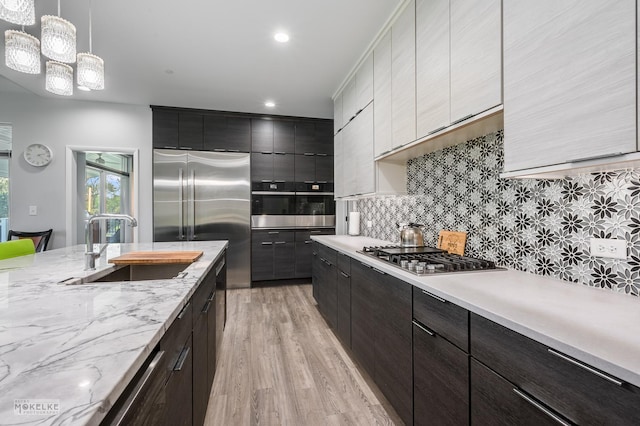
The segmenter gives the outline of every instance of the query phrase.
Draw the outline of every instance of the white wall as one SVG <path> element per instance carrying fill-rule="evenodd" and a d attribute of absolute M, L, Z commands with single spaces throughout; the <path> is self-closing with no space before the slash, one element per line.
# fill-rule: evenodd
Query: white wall
<path fill-rule="evenodd" d="M 120 148 L 139 149 L 139 204 L 136 208 L 136 215 L 139 220 L 139 241 L 152 241 L 152 140 L 151 109 L 147 106 L 136 106 L 110 103 L 77 101 L 65 99 L 47 99 L 28 94 L 0 93 L 0 122 L 9 123 L 13 128 L 13 143 L 10 173 L 10 225 L 12 229 L 27 231 L 54 228 L 53 237 L 49 247 L 58 248 L 66 245 L 66 204 L 65 171 L 67 167 L 65 153 L 67 146 L 108 147 L 116 151 Z M 43 168 L 32 167 L 25 162 L 23 155 L 25 147 L 34 142 L 46 143 L 54 152 L 53 162 Z M 28 216 L 29 205 L 37 205 L 38 216 Z"/>

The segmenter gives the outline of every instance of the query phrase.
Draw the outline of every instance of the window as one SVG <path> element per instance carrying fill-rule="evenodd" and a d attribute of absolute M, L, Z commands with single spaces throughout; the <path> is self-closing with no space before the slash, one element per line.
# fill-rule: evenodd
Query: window
<path fill-rule="evenodd" d="M 117 213 L 130 214 L 130 175 L 132 171 L 132 156 L 128 155 L 109 153 L 91 153 L 87 152 L 85 158 L 85 193 L 84 212 L 87 220 L 91 215 L 102 213 Z M 130 241 L 130 237 L 126 236 L 127 230 L 126 226 L 121 229 L 122 221 L 118 220 L 106 220 L 101 223 L 96 223 L 94 229 L 94 241 L 115 242 L 121 242 Z"/>
<path fill-rule="evenodd" d="M 9 171 L 12 143 L 12 125 L 0 123 L 0 241 L 6 241 L 9 228 Z"/>

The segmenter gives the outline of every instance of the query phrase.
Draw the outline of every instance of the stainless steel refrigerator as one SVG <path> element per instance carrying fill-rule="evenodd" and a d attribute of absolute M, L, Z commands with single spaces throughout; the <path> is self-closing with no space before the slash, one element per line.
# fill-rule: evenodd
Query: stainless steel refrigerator
<path fill-rule="evenodd" d="M 250 154 L 168 150 L 156 149 L 154 153 L 154 241 L 176 241 L 229 240 L 227 255 L 227 288 L 251 287 L 250 267 Z"/>

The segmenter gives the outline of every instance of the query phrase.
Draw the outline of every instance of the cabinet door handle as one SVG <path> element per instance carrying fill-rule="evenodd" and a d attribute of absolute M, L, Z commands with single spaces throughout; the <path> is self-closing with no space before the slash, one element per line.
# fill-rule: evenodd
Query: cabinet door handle
<path fill-rule="evenodd" d="M 305 239 L 304 244 L 311 244 L 312 242 L 312 240 L 306 240 Z"/>
<path fill-rule="evenodd" d="M 188 306 L 189 308 L 190 303 L 188 303 L 179 314 L 177 318 L 180 319 L 182 319 L 186 313 Z"/>
<path fill-rule="evenodd" d="M 274 152 L 274 154 L 279 155 L 286 155 L 286 153 L 284 152 Z"/>
<path fill-rule="evenodd" d="M 329 155 L 325 153 L 318 153 L 314 155 L 318 156 L 325 157 Z"/>
<path fill-rule="evenodd" d="M 273 181 L 264 179 L 260 181 L 263 183 L 270 183 Z"/>
<path fill-rule="evenodd" d="M 435 337 L 436 335 L 436 334 L 421 324 L 414 320 L 411 322 L 417 327 L 428 334 L 432 337 Z"/>
<path fill-rule="evenodd" d="M 226 149 L 220 148 L 214 148 L 214 150 L 212 151 L 217 152 L 226 152 Z"/>
<path fill-rule="evenodd" d="M 316 155 L 314 153 L 306 152 L 302 155 L 307 156 L 312 156 Z"/>
<path fill-rule="evenodd" d="M 268 234 L 273 235 L 279 234 L 279 231 L 269 231 Z"/>
<path fill-rule="evenodd" d="M 207 302 L 201 312 L 201 313 L 205 315 L 208 314 L 209 310 L 211 306 L 211 300 L 207 300 Z"/>
<path fill-rule="evenodd" d="M 277 245 L 286 244 L 286 241 L 276 241 L 275 244 Z"/>
<path fill-rule="evenodd" d="M 215 291 L 213 291 L 210 295 L 208 299 L 208 302 L 213 302 L 215 298 Z"/>
<path fill-rule="evenodd" d="M 266 245 L 264 246 L 268 245 L 272 245 L 274 243 L 270 242 L 261 242 L 261 245 Z"/>
<path fill-rule="evenodd" d="M 185 348 L 184 347 L 173 369 L 173 371 L 180 371 L 183 367 L 187 357 L 190 350 L 190 346 Z"/>
<path fill-rule="evenodd" d="M 448 302 L 444 299 L 440 297 L 428 292 L 424 290 L 422 290 L 422 293 L 443 303 L 447 303 Z"/>
<path fill-rule="evenodd" d="M 123 424 L 122 420 L 131 410 L 134 404 L 138 399 L 139 395 L 146 389 L 155 370 L 159 364 L 165 353 L 164 351 L 159 351 L 154 357 L 148 366 L 145 372 L 133 390 L 131 396 L 127 400 L 126 406 L 121 409 L 113 420 L 113 424 L 119 425 Z"/>
<path fill-rule="evenodd" d="M 274 180 L 275 183 L 283 183 L 286 181 L 282 180 Z"/>
<path fill-rule="evenodd" d="M 340 273 L 343 277 L 347 278 L 351 278 L 349 277 L 351 276 L 342 271 L 340 271 Z"/>
<path fill-rule="evenodd" d="M 468 115 L 463 117 L 456 120 L 451 123 L 453 125 L 461 122 L 470 118 L 474 116 L 474 114 L 470 114 Z"/>
<path fill-rule="evenodd" d="M 228 152 L 237 153 L 241 152 L 240 151 L 239 149 L 229 149 Z"/>
<path fill-rule="evenodd" d="M 317 183 L 321 184 L 325 184 L 329 182 L 327 181 L 317 181 Z"/>
<path fill-rule="evenodd" d="M 428 133 L 429 135 L 432 134 L 436 133 L 447 128 L 447 126 L 443 126 L 438 128 L 434 130 L 433 130 Z"/>
<path fill-rule="evenodd" d="M 561 353 L 554 350 L 555 349 L 548 348 L 548 352 L 570 363 L 602 378 L 618 386 L 623 386 L 624 382 L 597 370 L 583 363 Z"/>
<path fill-rule="evenodd" d="M 561 425 L 566 426 L 571 426 L 571 423 L 566 421 L 558 415 L 550 410 L 540 403 L 534 399 L 523 392 L 516 388 L 513 388 L 514 393 L 515 393 L 524 400 Z"/>
<path fill-rule="evenodd" d="M 374 268 L 372 267 L 373 270 L 378 273 L 384 275 L 386 275 L 386 273 L 376 268 Z"/>
<path fill-rule="evenodd" d="M 322 232 L 323 231 L 317 230 L 311 230 L 310 233 L 313 234 L 318 234 Z"/>
<path fill-rule="evenodd" d="M 361 262 L 361 265 L 369 269 L 373 269 L 372 268 L 371 266 Z"/>
<path fill-rule="evenodd" d="M 267 155 L 271 155 L 272 153 L 273 152 L 266 151 L 262 151 L 261 154 Z"/>
<path fill-rule="evenodd" d="M 568 163 L 577 162 L 581 162 L 585 161 L 602 159 L 619 156 L 623 154 L 622 152 L 618 152 L 614 153 L 604 154 L 599 155 L 584 157 L 573 159 L 566 162 Z"/>

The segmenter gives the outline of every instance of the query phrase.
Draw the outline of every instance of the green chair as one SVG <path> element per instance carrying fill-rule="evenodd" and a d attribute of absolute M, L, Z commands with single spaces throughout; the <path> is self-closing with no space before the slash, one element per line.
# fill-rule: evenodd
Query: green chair
<path fill-rule="evenodd" d="M 35 252 L 35 247 L 33 241 L 29 237 L 24 239 L 14 240 L 4 242 L 0 242 L 0 260 L 5 259 L 17 257 L 36 253 Z"/>

